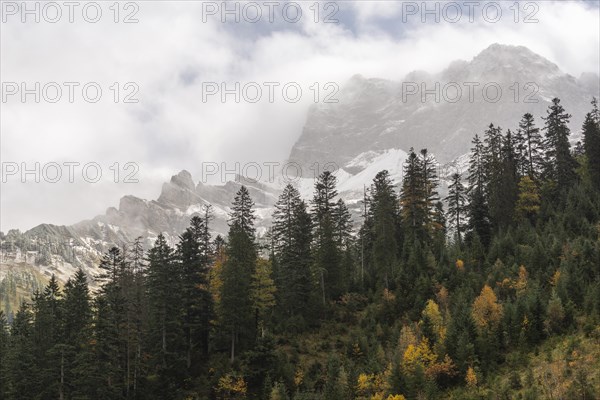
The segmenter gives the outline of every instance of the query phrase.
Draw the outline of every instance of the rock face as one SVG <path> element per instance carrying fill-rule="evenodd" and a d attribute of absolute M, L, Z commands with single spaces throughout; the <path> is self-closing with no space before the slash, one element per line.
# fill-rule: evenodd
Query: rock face
<path fill-rule="evenodd" d="M 573 132 L 579 131 L 585 114 L 589 110 L 591 98 L 599 93 L 598 74 L 584 74 L 579 80 L 564 73 L 553 63 L 521 46 L 509 46 L 494 44 L 483 51 L 469 62 L 457 60 L 439 74 L 433 75 L 422 72 L 410 73 L 401 83 L 378 79 L 367 79 L 358 75 L 353 77 L 339 93 L 337 104 L 320 104 L 311 108 L 302 134 L 291 150 L 289 159 L 305 167 L 318 163 L 333 162 L 342 167 L 365 151 L 381 151 L 397 147 L 403 150 L 427 148 L 443 163 L 449 162 L 468 151 L 474 133 L 481 133 L 491 122 L 504 128 L 514 129 L 521 116 L 528 111 L 534 115 L 539 126 L 543 123 L 540 117 L 546 115 L 546 109 L 553 97 L 559 97 L 566 110 L 573 114 L 571 128 Z M 502 92 L 497 100 L 498 87 Z"/>
<path fill-rule="evenodd" d="M 316 106 L 309 111 L 303 133 L 291 151 L 290 161 L 298 162 L 309 171 L 315 162 L 321 165 L 333 161 L 340 167 L 336 173 L 340 196 L 344 198 L 358 223 L 362 205 L 363 188 L 369 185 L 377 172 L 387 169 L 396 183 L 402 180 L 402 165 L 411 146 L 416 149 L 427 148 L 448 168 L 440 171 L 443 194 L 445 184 L 444 179 L 456 170 L 465 168 L 471 139 L 475 133 L 481 133 L 491 121 L 505 128 L 513 128 L 524 112 L 532 112 L 539 126 L 552 97 L 558 96 L 568 112 L 573 114 L 571 130 L 578 133 L 592 96 L 598 94 L 598 74 L 584 74 L 579 80 L 561 72 L 557 66 L 523 47 L 493 45 L 469 62 L 457 60 L 437 76 L 418 71 L 408 75 L 403 83 L 355 76 L 339 93 L 340 103 Z M 54 273 L 64 282 L 80 265 L 92 277 L 98 272 L 97 268 L 101 255 L 114 245 L 122 246 L 140 236 L 148 249 L 161 232 L 173 244 L 188 225 L 191 217 L 202 213 L 205 205 L 212 204 L 214 218 L 211 223 L 212 233 L 225 235 L 228 229 L 227 220 L 232 200 L 242 184 L 246 185 L 255 203 L 257 233 L 262 236 L 270 225 L 273 208 L 284 184 L 280 176 L 275 183 L 255 182 L 239 177 L 222 185 L 195 184 L 190 172 L 182 171 L 163 184 L 160 196 L 154 201 L 124 195 L 117 208 L 111 206 L 103 215 L 69 226 L 40 225 L 24 233 L 12 230 L 5 234 L 0 233 L 0 300 L 9 293 L 4 289 L 21 281 L 27 288 L 18 293 L 29 293 Z M 455 82 L 464 89 L 461 98 L 453 103 L 429 94 L 423 102 L 420 94 L 406 95 L 407 83 L 425 84 L 427 89 L 435 88 L 435 81 L 442 87 L 449 82 Z M 503 89 L 503 95 L 497 103 L 485 101 L 481 95 L 481 86 L 495 83 Z M 303 197 L 308 201 L 312 196 L 314 181 L 309 177 L 295 182 Z M 534 82 L 539 88 L 528 104 L 523 101 L 534 91 L 522 89 L 529 82 Z M 464 83 L 480 84 L 471 103 Z M 515 101 L 515 91 L 510 89 L 516 83 L 520 84 L 519 101 Z M 1 304 L 18 304 L 20 299 L 12 298 Z"/>

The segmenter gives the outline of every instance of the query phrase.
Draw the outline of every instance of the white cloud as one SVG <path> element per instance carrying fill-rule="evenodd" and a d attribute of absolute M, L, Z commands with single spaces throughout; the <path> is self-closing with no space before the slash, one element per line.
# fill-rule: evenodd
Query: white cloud
<path fill-rule="evenodd" d="M 119 197 L 128 193 L 154 199 L 160 189 L 160 183 L 181 169 L 189 169 L 198 180 L 200 161 L 282 161 L 301 132 L 312 94 L 308 88 L 315 82 L 344 82 L 354 74 L 398 80 L 414 69 L 438 72 L 454 59 L 470 59 L 493 42 L 525 45 L 559 65 L 566 72 L 577 76 L 586 71 L 598 71 L 600 41 L 598 9 L 584 2 L 538 2 L 537 24 L 514 23 L 508 9 L 513 2 L 504 3 L 504 14 L 499 23 L 491 24 L 479 16 L 474 23 L 422 23 L 414 15 L 403 24 L 401 2 L 341 2 L 338 14 L 341 24 L 314 23 L 311 4 L 303 3 L 303 19 L 293 25 L 278 18 L 276 23 L 222 23 L 214 16 L 203 24 L 201 2 L 141 2 L 137 24 L 113 24 L 108 3 L 103 3 L 103 19 L 94 25 L 77 19 L 75 23 L 22 23 L 15 17 L 7 16 L 8 22 L 1 24 L 1 69 L 3 82 L 96 81 L 105 89 L 101 102 L 89 105 L 79 98 L 75 103 L 39 104 L 11 100 L 2 104 L 1 131 L 1 157 L 3 162 L 96 161 L 105 168 L 105 182 L 93 184 L 80 181 L 73 184 L 23 184 L 13 179 L 1 186 L 1 229 L 16 227 L 26 229 L 42 222 L 72 223 L 105 211 L 105 207 L 117 205 Z M 300 103 L 292 104 L 283 101 L 278 90 L 275 103 L 202 102 L 202 82 L 298 82 L 305 92 Z M 107 166 L 132 161 L 140 165 L 140 184 L 111 184 Z M 137 82 L 139 104 L 113 104 L 108 87 L 114 82 Z"/>

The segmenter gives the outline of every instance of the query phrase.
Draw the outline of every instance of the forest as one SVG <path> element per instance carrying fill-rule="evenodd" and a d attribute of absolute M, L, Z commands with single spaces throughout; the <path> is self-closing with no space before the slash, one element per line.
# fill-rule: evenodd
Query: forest
<path fill-rule="evenodd" d="M 232 202 L 228 236 L 211 236 L 211 206 L 195 216 L 174 245 L 161 235 L 147 252 L 139 240 L 110 249 L 102 258 L 99 290 L 91 290 L 86 273 L 81 269 L 62 286 L 55 277 L 18 310 L 10 324 L 0 311 L 0 398 L 8 400 L 217 399 L 297 400 L 508 399 L 596 399 L 600 397 L 600 110 L 594 98 L 582 129 L 582 140 L 571 146 L 568 113 L 556 98 L 539 122 L 528 112 L 507 131 L 493 124 L 473 138 L 468 171 L 453 173 L 446 197 L 441 195 L 437 161 L 427 150 L 410 150 L 404 166 L 402 182 L 393 182 L 387 170 L 377 173 L 365 195 L 361 220 L 354 223 L 347 205 L 337 194 L 335 173 L 324 171 L 315 181 L 313 199 L 305 202 L 292 184 L 286 186 L 277 202 L 266 240 L 258 241 L 254 225 L 253 201 L 243 185 Z"/>

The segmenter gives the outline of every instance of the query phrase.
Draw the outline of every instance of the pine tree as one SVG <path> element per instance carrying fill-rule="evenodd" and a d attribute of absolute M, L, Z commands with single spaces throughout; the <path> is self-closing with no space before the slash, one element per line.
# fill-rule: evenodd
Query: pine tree
<path fill-rule="evenodd" d="M 291 316 L 302 314 L 307 318 L 309 309 L 305 306 L 308 302 L 312 290 L 310 264 L 311 266 L 310 249 L 312 238 L 312 223 L 305 204 L 300 198 L 299 192 L 291 185 L 287 185 L 284 189 L 275 206 L 273 217 L 273 243 L 274 262 L 277 266 L 275 278 L 278 289 L 278 296 L 280 308 L 284 315 Z"/>
<path fill-rule="evenodd" d="M 0 398 L 7 398 L 8 384 L 7 380 L 8 378 L 7 372 L 8 364 L 7 356 L 9 349 L 9 338 L 8 323 L 5 316 L 3 311 L 0 309 Z"/>
<path fill-rule="evenodd" d="M 433 223 L 433 219 L 436 212 L 435 210 L 436 204 L 440 199 L 437 190 L 439 183 L 436 170 L 437 162 L 434 156 L 428 153 L 427 149 L 422 149 L 420 152 L 420 157 L 422 169 L 422 180 L 424 187 L 424 193 L 425 207 L 427 211 L 425 217 L 425 225 L 430 235 L 434 234 L 435 228 Z"/>
<path fill-rule="evenodd" d="M 234 199 L 229 224 L 229 240 L 227 246 L 227 259 L 223 266 L 222 273 L 222 283 L 220 300 L 221 316 L 224 327 L 229 330 L 231 341 L 231 363 L 235 361 L 236 345 L 243 339 L 249 339 L 252 328 L 252 306 L 250 298 L 250 289 L 251 279 L 254 273 L 257 259 L 257 250 L 255 239 L 253 204 L 248 191 L 245 186 L 241 186 Z"/>
<path fill-rule="evenodd" d="M 63 365 L 61 377 L 63 388 L 64 386 L 68 398 L 72 395 L 81 394 L 81 388 L 86 385 L 84 382 L 88 377 L 79 372 L 85 369 L 89 369 L 89 365 L 83 365 L 85 358 L 80 356 L 82 353 L 89 352 L 88 344 L 89 338 L 92 333 L 92 317 L 91 300 L 86 276 L 82 269 L 78 269 L 73 277 L 69 279 L 65 285 L 64 295 L 63 316 L 64 320 L 63 353 Z"/>
<path fill-rule="evenodd" d="M 318 178 L 315 184 L 315 190 L 312 203 L 312 209 L 314 232 L 313 238 L 315 243 L 314 248 L 314 253 L 316 270 L 320 277 L 321 295 L 324 306 L 327 299 L 334 299 L 340 296 L 344 291 L 341 267 L 341 258 L 338 244 L 335 239 L 336 229 L 334 218 L 335 200 L 337 196 L 336 183 L 336 177 L 329 171 L 324 171 Z"/>
<path fill-rule="evenodd" d="M 600 190 L 600 112 L 598 108 L 598 102 L 595 97 L 592 101 L 593 110 L 586 115 L 583 126 L 584 148 L 587 161 L 587 165 L 590 178 L 592 185 L 596 190 Z"/>
<path fill-rule="evenodd" d="M 189 372 L 196 367 L 197 350 L 206 356 L 208 348 L 208 334 L 210 330 L 210 322 L 212 314 L 212 300 L 208 288 L 208 265 L 210 254 L 204 254 L 210 250 L 206 248 L 206 240 L 207 228 L 204 220 L 198 216 L 191 217 L 190 225 L 180 237 L 180 241 L 177 247 L 177 256 L 181 277 L 182 288 L 183 326 L 186 333 L 186 348 L 185 352 L 186 366 Z"/>
<path fill-rule="evenodd" d="M 519 128 L 516 135 L 517 149 L 520 155 L 520 175 L 528 175 L 531 179 L 536 180 L 539 178 L 543 165 L 543 141 L 538 129 L 535 125 L 533 114 L 525 113 L 519 123 Z"/>
<path fill-rule="evenodd" d="M 378 279 L 383 283 L 383 287 L 388 288 L 390 281 L 395 278 L 395 270 L 397 266 L 398 252 L 400 245 L 398 242 L 400 230 L 399 220 L 398 199 L 394 189 L 394 185 L 387 170 L 383 170 L 377 174 L 373 181 L 371 188 L 371 195 L 369 213 L 371 216 L 369 219 L 370 224 L 366 228 L 372 230 L 370 237 L 372 238 L 371 255 L 372 262 Z"/>
<path fill-rule="evenodd" d="M 445 199 L 448 205 L 448 217 L 452 226 L 454 227 L 458 244 L 461 245 L 462 241 L 462 235 L 466 221 L 467 206 L 466 205 L 466 189 L 461 181 L 461 176 L 458 172 L 452 175 L 452 182 L 449 186 L 448 191 L 448 195 Z"/>
<path fill-rule="evenodd" d="M 560 190 L 564 190 L 570 187 L 574 183 L 576 176 L 574 171 L 577 164 L 570 151 L 570 146 L 569 139 L 570 131 L 568 125 L 571 115 L 565 112 L 558 98 L 554 98 L 547 112 L 547 116 L 543 118 L 545 122 L 544 130 L 545 132 L 545 140 L 544 145 L 546 149 L 545 158 L 545 175 L 546 179 L 556 182 Z"/>
<path fill-rule="evenodd" d="M 475 234 L 485 246 L 489 245 L 491 232 L 490 233 L 489 210 L 485 192 L 486 177 L 484 167 L 484 150 L 483 145 L 478 136 L 474 136 L 469 167 L 469 177 L 468 175 L 469 186 L 468 193 L 469 197 L 468 214 L 469 220 L 468 225 L 469 233 Z"/>
<path fill-rule="evenodd" d="M 38 397 L 42 391 L 40 387 L 40 372 L 37 364 L 39 360 L 35 353 L 34 328 L 33 329 L 34 317 L 31 308 L 27 303 L 22 303 L 12 323 L 10 340 L 9 344 L 10 348 L 7 354 L 6 359 L 7 364 L 6 373 L 8 385 L 7 389 L 8 399 L 21 400 L 30 400 Z"/>
<path fill-rule="evenodd" d="M 400 195 L 401 213 L 404 225 L 412 241 L 417 240 L 423 241 L 427 239 L 427 232 L 425 224 L 428 219 L 428 212 L 427 185 L 424 181 L 424 177 L 422 161 L 414 152 L 412 148 L 404 165 L 403 174 L 403 181 Z"/>
<path fill-rule="evenodd" d="M 483 163 L 482 167 L 484 174 L 484 192 L 489 211 L 491 226 L 495 229 L 499 228 L 503 219 L 503 214 L 505 208 L 503 203 L 506 197 L 504 191 L 503 185 L 504 177 L 504 153 L 505 141 L 503 137 L 501 128 L 490 124 L 484 135 L 484 141 L 482 157 Z"/>
<path fill-rule="evenodd" d="M 161 233 L 148 253 L 148 275 L 147 279 L 150 323 L 151 327 L 150 338 L 152 354 L 156 357 L 155 364 L 166 381 L 165 384 L 167 388 L 170 383 L 167 379 L 170 371 L 179 367 L 180 361 L 174 358 L 175 351 L 181 346 L 181 326 L 179 318 L 181 309 L 181 283 L 175 263 L 175 256 L 174 251 L 168 244 L 163 234 Z"/>
<path fill-rule="evenodd" d="M 499 187 L 500 196 L 498 198 L 498 213 L 496 217 L 496 224 L 500 227 L 507 227 L 513 220 L 513 213 L 518 194 L 518 183 L 519 179 L 518 170 L 518 161 L 515 149 L 516 145 L 511 131 L 508 130 L 503 142 L 501 157 L 501 165 Z"/>

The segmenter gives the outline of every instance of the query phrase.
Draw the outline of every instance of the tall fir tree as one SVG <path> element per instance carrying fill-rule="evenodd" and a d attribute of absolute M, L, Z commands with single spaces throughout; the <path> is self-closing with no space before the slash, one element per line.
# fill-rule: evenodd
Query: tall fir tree
<path fill-rule="evenodd" d="M 519 155 L 519 171 L 521 176 L 528 175 L 531 179 L 535 180 L 539 179 L 540 174 L 542 170 L 544 160 L 543 141 L 539 128 L 535 126 L 533 114 L 525 113 L 519 123 L 519 127 L 515 136 L 516 142 L 516 150 Z"/>
<path fill-rule="evenodd" d="M 448 188 L 448 195 L 445 199 L 448 206 L 448 217 L 450 224 L 454 229 L 457 242 L 460 246 L 462 243 L 462 238 L 466 223 L 467 205 L 467 200 L 466 189 L 462 183 L 460 173 L 456 173 L 452 175 L 452 182 Z"/>
<path fill-rule="evenodd" d="M 489 211 L 488 205 L 485 193 L 486 176 L 484 162 L 484 148 L 483 144 L 477 135 L 475 135 L 472 146 L 468 175 L 469 188 L 468 189 L 469 202 L 468 209 L 468 218 L 469 239 L 472 239 L 473 233 L 485 246 L 489 245 L 491 232 L 490 230 Z"/>
<path fill-rule="evenodd" d="M 312 291 L 311 260 L 312 222 L 305 203 L 301 200 L 299 192 L 289 183 L 284 189 L 275 206 L 273 217 L 273 252 L 277 268 L 275 279 L 278 289 L 277 296 L 279 300 L 279 306 L 283 314 L 290 317 L 299 314 L 308 317 L 309 308 L 304 306 L 308 303 Z"/>
<path fill-rule="evenodd" d="M 186 336 L 185 355 L 188 372 L 198 367 L 198 356 L 206 356 L 208 349 L 208 334 L 210 330 L 210 321 L 212 317 L 212 300 L 208 288 L 208 282 L 209 256 L 206 252 L 204 235 L 207 231 L 204 219 L 198 216 L 193 216 L 190 221 L 190 225 L 180 237 L 177 247 L 177 258 L 181 276 L 182 290 L 183 326 Z"/>
<path fill-rule="evenodd" d="M 371 230 L 372 246 L 370 246 L 372 252 L 370 257 L 377 277 L 377 281 L 381 283 L 383 287 L 388 288 L 390 284 L 395 278 L 395 273 L 398 266 L 398 254 L 400 247 L 400 222 L 398 204 L 399 206 L 398 198 L 395 192 L 394 185 L 387 170 L 383 170 L 376 175 L 371 186 L 371 195 L 369 212 L 370 216 L 369 220 L 370 224 L 365 228 Z"/>
<path fill-rule="evenodd" d="M 568 126 L 571 116 L 565 111 L 558 98 L 554 98 L 547 111 L 547 116 L 543 118 L 545 122 L 544 130 L 545 132 L 545 138 L 544 145 L 546 150 L 545 155 L 545 178 L 556 183 L 560 192 L 567 189 L 575 182 L 576 175 L 575 170 L 577 164 L 571 153 L 569 140 L 570 130 Z"/>
<path fill-rule="evenodd" d="M 250 297 L 251 281 L 256 268 L 257 252 L 254 223 L 255 216 L 252 208 L 254 204 L 246 187 L 242 185 L 234 199 L 229 221 L 229 231 L 227 249 L 227 259 L 223 266 L 221 277 L 222 281 L 220 300 L 221 314 L 223 326 L 228 330 L 230 337 L 230 361 L 234 363 L 236 352 L 236 344 L 243 348 L 252 337 L 253 331 L 252 305 Z"/>
<path fill-rule="evenodd" d="M 320 279 L 321 293 L 323 305 L 325 305 L 328 299 L 337 299 L 344 291 L 341 267 L 341 258 L 338 244 L 335 238 L 336 230 L 334 215 L 337 194 L 336 185 L 337 180 L 334 174 L 329 171 L 325 171 L 319 175 L 315 185 L 315 189 L 312 204 L 312 211 L 314 231 L 313 237 L 314 243 L 314 260 L 317 273 Z"/>
<path fill-rule="evenodd" d="M 411 149 L 403 168 L 403 180 L 400 195 L 401 214 L 407 237 L 412 243 L 416 240 L 424 241 L 428 238 L 427 231 L 425 224 L 428 218 L 427 214 L 429 213 L 427 199 L 426 185 L 424 181 L 423 166 L 422 161 L 411 147 Z"/>
<path fill-rule="evenodd" d="M 583 127 L 583 143 L 587 164 L 588 173 L 593 186 L 596 190 L 600 190 L 600 113 L 597 99 L 593 97 L 592 104 L 592 111 L 586 115 Z"/>

